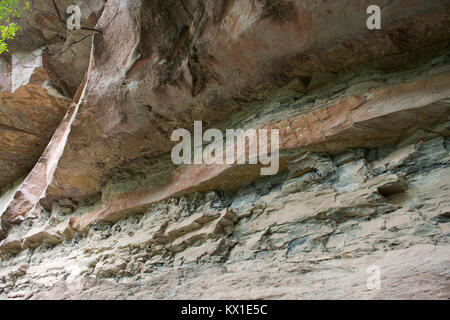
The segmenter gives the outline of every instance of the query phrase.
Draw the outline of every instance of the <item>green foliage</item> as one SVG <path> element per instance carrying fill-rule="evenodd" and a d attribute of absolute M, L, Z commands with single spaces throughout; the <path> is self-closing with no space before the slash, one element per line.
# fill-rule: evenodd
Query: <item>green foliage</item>
<path fill-rule="evenodd" d="M 19 8 L 19 0 L 0 0 L 0 54 L 8 51 L 8 47 L 6 41 L 14 38 L 20 27 L 14 20 L 21 18 L 21 11 Z M 23 10 L 29 10 L 30 6 L 29 1 L 27 1 Z"/>

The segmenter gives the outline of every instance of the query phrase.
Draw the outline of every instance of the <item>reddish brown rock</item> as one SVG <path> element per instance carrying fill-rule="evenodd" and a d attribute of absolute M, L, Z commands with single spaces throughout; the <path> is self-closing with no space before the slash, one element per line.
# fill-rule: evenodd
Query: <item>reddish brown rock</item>
<path fill-rule="evenodd" d="M 14 53 L 11 60 L 3 59 L 2 66 L 4 73 L 0 74 L 2 85 L 0 96 L 0 142 L 2 146 L 0 153 L 0 188 L 5 187 L 27 173 L 34 165 L 42 153 L 67 110 L 72 100 L 59 94 L 49 82 L 49 75 L 42 66 L 42 49 L 29 53 Z"/>
<path fill-rule="evenodd" d="M 279 3 L 259 1 L 248 3 L 244 1 L 190 1 L 183 6 L 166 3 L 145 3 L 135 6 L 130 2 L 110 1 L 96 27 L 104 32 L 95 34 L 87 87 L 79 89 L 87 92 L 77 112 L 72 109 L 65 119 L 74 117 L 73 126 L 67 141 L 57 134 L 47 150 L 47 155 L 37 165 L 3 217 L 4 221 L 15 221 L 31 214 L 41 198 L 47 196 L 42 202 L 49 209 L 54 200 L 61 197 L 80 198 L 101 192 L 113 174 L 137 158 L 163 156 L 174 145 L 170 140 L 171 131 L 181 127 L 191 128 L 194 120 L 203 120 L 207 126 L 223 120 L 252 101 L 262 99 L 278 87 L 297 77 L 297 85 L 288 87 L 301 93 L 306 90 L 310 78 L 317 71 L 334 72 L 356 63 L 414 51 L 423 32 L 435 31 L 424 41 L 434 49 L 437 40 L 448 38 L 447 21 L 439 9 L 447 6 L 442 2 L 432 4 L 414 3 L 414 11 L 402 12 L 401 3 L 392 4 L 385 14 L 383 31 L 367 31 L 364 16 L 349 23 L 339 15 L 364 12 L 365 4 L 338 6 L 328 11 L 316 5 L 285 1 Z M 428 125 L 438 121 L 435 114 L 448 109 L 435 103 L 448 96 L 448 75 L 441 74 L 396 85 L 384 85 L 385 89 L 360 92 L 298 116 L 273 113 L 279 120 L 258 123 L 264 128 L 279 129 L 282 137 L 281 150 L 308 147 L 316 151 L 338 152 L 357 145 L 371 147 L 388 142 L 392 143 L 418 122 L 410 114 L 426 112 Z M 181 168 L 168 185 L 164 179 L 145 189 L 107 198 L 107 205 L 80 220 L 115 219 L 121 216 L 120 212 L 140 207 L 177 194 L 210 188 L 233 189 L 256 178 L 256 170 L 239 169 L 230 174 L 227 166 L 214 166 L 205 168 Z M 392 126 L 383 119 L 388 115 L 395 122 L 406 117 L 403 127 Z M 72 121 L 61 123 L 60 132 L 69 133 Z M 399 32 L 406 28 L 410 34 L 407 38 L 399 39 Z M 45 171 L 45 161 L 51 157 L 51 170 Z M 35 185 L 42 175 L 46 176 L 35 189 Z M 334 28 L 324 28 L 332 19 Z M 346 47 L 345 55 L 341 50 L 342 45 Z M 418 18 L 423 22 L 415 27 Z M 392 96 L 399 100 L 388 100 Z"/>
<path fill-rule="evenodd" d="M 66 26 L 60 19 L 52 2 L 47 0 L 31 1 L 30 10 L 24 12 L 19 22 L 21 26 L 16 38 L 8 43 L 9 53 L 2 56 L 0 60 L 0 143 L 3 147 L 0 151 L 0 189 L 4 188 L 29 172 L 36 163 L 66 112 L 74 95 L 81 83 L 88 67 L 92 37 L 85 37 L 93 31 L 69 31 Z M 95 24 L 103 9 L 104 0 L 95 0 L 81 5 L 83 26 Z M 56 0 L 55 3 L 63 21 L 66 15 L 66 9 L 73 2 L 64 0 Z"/>
<path fill-rule="evenodd" d="M 270 91 L 296 77 L 307 79 L 320 70 L 335 72 L 355 64 L 385 57 L 400 57 L 397 61 L 377 62 L 385 67 L 395 68 L 408 61 L 401 52 L 414 52 L 416 48 L 434 48 L 444 44 L 448 37 L 448 22 L 444 13 L 447 6 L 445 2 L 402 1 L 390 2 L 384 11 L 383 30 L 374 32 L 367 30 L 365 11 L 370 1 L 337 4 L 294 1 L 273 2 L 269 1 L 188 1 L 182 6 L 177 2 L 146 2 L 134 7 L 127 1 L 110 1 L 99 23 L 99 27 L 108 28 L 103 35 L 95 35 L 93 67 L 90 73 L 91 84 L 87 90 L 86 101 L 81 108 L 48 195 L 56 197 L 85 196 L 99 192 L 107 176 L 128 162 L 143 157 L 152 157 L 168 153 L 173 145 L 170 141 L 171 132 L 178 127 L 191 128 L 194 120 L 203 120 L 206 126 L 226 119 L 238 109 L 245 108 L 246 103 L 264 98 Z M 406 4 L 414 10 L 403 11 Z M 405 29 L 409 36 L 402 36 Z M 356 17 L 349 22 L 348 16 Z"/>
<path fill-rule="evenodd" d="M 421 127 L 428 127 L 440 123 L 443 117 L 450 115 L 448 104 L 439 105 L 440 101 L 450 96 L 450 74 L 446 72 L 428 79 L 415 79 L 405 83 L 378 89 L 341 99 L 320 109 L 300 116 L 263 125 L 261 128 L 280 130 L 280 149 L 281 153 L 290 149 L 307 149 L 319 152 L 339 153 L 354 147 L 374 148 L 397 142 L 402 137 Z M 259 167 L 232 165 L 190 165 L 181 168 L 174 173 L 172 181 L 169 185 L 146 191 L 123 194 L 114 197 L 101 207 L 91 213 L 75 219 L 75 228 L 82 229 L 95 221 L 117 221 L 129 212 L 139 212 L 153 203 L 174 196 L 197 191 L 204 192 L 211 189 L 232 191 L 260 177 Z M 280 172 L 283 168 L 284 160 L 282 157 Z"/>
<path fill-rule="evenodd" d="M 368 31 L 365 23 L 368 1 L 207 0 L 165 1 L 108 0 L 103 11 L 103 1 L 96 1 L 85 22 L 98 29 L 75 33 L 51 29 L 62 23 L 51 2 L 34 1 L 43 11 L 27 13 L 26 32 L 11 47 L 13 60 L 0 66 L 3 70 L 0 112 L 0 131 L 8 149 L 0 150 L 0 176 L 14 182 L 27 167 L 21 156 L 30 161 L 39 148 L 26 147 L 52 138 L 28 175 L 0 197 L 0 299 L 63 298 L 243 298 L 255 299 L 274 298 L 447 298 L 445 272 L 448 265 L 449 204 L 450 82 L 448 1 L 425 2 L 418 0 L 380 1 L 383 11 L 382 30 Z M 202 120 L 205 127 L 279 130 L 280 174 L 262 177 L 260 165 L 174 165 L 170 158 L 172 131 L 179 128 L 192 129 L 194 121 Z M 367 291 L 367 268 L 370 264 L 383 267 L 383 286 L 377 291 Z M 19 104 L 42 107 L 45 112 L 23 112 Z M 63 14 L 67 1 L 55 1 Z M 87 37 L 77 44 L 71 42 L 81 35 Z M 327 279 L 325 285 L 313 279 Z M 34 125 L 45 127 L 41 133 Z"/>

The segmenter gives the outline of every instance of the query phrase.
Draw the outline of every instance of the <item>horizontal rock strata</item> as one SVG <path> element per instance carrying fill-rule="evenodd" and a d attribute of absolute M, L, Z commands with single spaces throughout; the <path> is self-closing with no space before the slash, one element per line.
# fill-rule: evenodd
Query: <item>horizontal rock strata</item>
<path fill-rule="evenodd" d="M 21 34 L 9 45 L 10 52 L 0 58 L 0 260 L 0 299 L 399 299 L 449 299 L 450 231 L 450 70 L 448 1 L 424 1 L 418 0 L 378 1 L 383 10 L 382 30 L 367 30 L 366 23 L 368 1 L 250 0 L 122 1 L 116 0 L 83 2 L 82 30 L 68 31 L 63 22 L 69 0 L 39 1 L 24 16 Z M 262 129 L 279 131 L 279 169 L 277 175 L 261 175 L 262 164 L 175 164 L 171 158 L 171 132 L 182 127 L 193 133 L 194 121 L 202 121 L 203 129 L 216 128 L 225 134 L 227 129 Z M 381 287 L 374 290 L 367 286 L 369 268 L 380 268 Z M 253 149 L 246 147 L 250 159 L 258 158 Z M 275 145 L 271 138 L 258 147 Z M 225 146 L 226 151 L 234 150 L 235 142 Z"/>
<path fill-rule="evenodd" d="M 77 214 L 68 219 L 61 207 L 14 227 L 0 246 L 2 257 L 1 288 L 3 295 L 13 298 L 48 298 L 59 292 L 66 298 L 127 298 L 130 292 L 136 298 L 327 298 L 448 298 L 448 291 L 439 289 L 449 284 L 445 274 L 449 261 L 449 212 L 448 183 L 450 176 L 448 139 L 433 133 L 418 134 L 403 138 L 395 147 L 372 149 L 352 149 L 336 155 L 308 152 L 290 161 L 289 170 L 278 176 L 257 181 L 235 193 L 196 193 L 156 203 L 144 212 L 113 223 L 97 222 L 81 233 L 73 222 Z M 367 291 L 365 269 L 372 264 L 380 266 L 384 277 L 381 291 Z M 299 174 L 298 159 L 312 169 L 326 168 L 328 173 L 324 176 L 318 169 Z M 416 279 L 420 276 L 423 282 L 418 290 Z M 317 282 L 313 279 L 327 279 L 326 285 Z M 202 283 L 202 286 L 189 286 L 189 283 Z M 225 288 L 237 288 L 228 294 Z M 412 291 L 402 290 L 411 285 Z"/>

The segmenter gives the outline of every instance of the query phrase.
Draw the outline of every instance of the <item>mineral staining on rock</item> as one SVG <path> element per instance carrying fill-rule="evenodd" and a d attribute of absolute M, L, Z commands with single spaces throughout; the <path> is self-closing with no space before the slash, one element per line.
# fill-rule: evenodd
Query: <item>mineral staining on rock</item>
<path fill-rule="evenodd" d="M 74 32 L 68 33 L 65 27 L 58 20 L 51 1 L 39 0 L 32 1 L 30 9 L 24 12 L 20 21 L 21 28 L 16 39 L 9 44 L 10 55 L 2 54 L 0 58 L 0 189 L 4 189 L 23 176 L 28 174 L 42 154 L 68 109 L 77 90 L 83 79 L 89 63 L 90 47 L 90 39 L 86 39 L 76 44 L 70 45 L 75 40 L 83 37 L 83 32 Z M 86 19 L 92 22 L 93 18 L 102 12 L 103 6 L 103 0 L 90 0 L 91 10 L 86 10 L 85 15 Z M 62 6 L 67 6 L 71 1 L 57 1 Z"/>
<path fill-rule="evenodd" d="M 2 259 L 1 287 L 6 297 L 54 298 L 54 294 L 63 292 L 63 298 L 128 298 L 130 293 L 136 298 L 362 298 L 448 298 L 448 291 L 440 289 L 448 284 L 447 272 L 449 263 L 448 235 L 450 231 L 448 185 L 450 176 L 448 140 L 436 134 L 425 139 L 417 136 L 407 137 L 391 148 L 349 150 L 336 156 L 308 152 L 291 161 L 290 170 L 282 176 L 255 182 L 234 193 L 195 193 L 158 202 L 141 214 L 129 216 L 114 223 L 98 222 L 78 231 L 72 222 L 83 213 L 66 213 L 62 208 L 70 204 L 61 203 L 50 213 L 43 212 L 38 218 L 14 227 L 1 245 Z M 365 269 L 372 264 L 379 265 L 383 273 L 383 285 L 380 291 L 367 291 Z M 299 166 L 302 161 L 311 171 Z M 419 286 L 416 281 L 420 277 L 422 282 Z M 201 282 L 202 286 L 190 286 Z"/>
<path fill-rule="evenodd" d="M 183 1 L 145 2 L 109 0 L 104 7 L 99 3 L 91 18 L 99 16 L 98 25 L 105 32 L 94 35 L 89 50 L 78 53 L 87 76 L 64 76 L 60 68 L 69 64 L 70 57 L 57 58 L 57 44 L 47 42 L 59 36 L 49 31 L 25 35 L 37 44 L 27 52 L 21 40 L 10 46 L 14 55 L 1 63 L 5 77 L 1 78 L 0 133 L 6 149 L 0 150 L 0 187 L 5 187 L 0 199 L 0 299 L 91 298 L 201 299 L 404 298 L 449 298 L 450 168 L 450 70 L 448 45 L 449 33 L 446 1 L 408 1 L 409 12 L 401 11 L 407 1 L 385 2 L 382 30 L 367 30 L 365 22 L 367 3 L 350 4 L 309 1 Z M 192 131 L 194 121 L 202 121 L 208 128 L 231 129 L 277 129 L 280 133 L 280 171 L 274 176 L 261 176 L 259 166 L 232 164 L 175 165 L 170 158 L 172 132 L 180 127 Z M 367 287 L 368 269 L 375 265 L 380 271 L 382 280 L 379 290 Z M 22 71 L 20 61 L 32 61 L 33 69 Z M 41 109 L 27 113 L 21 108 L 37 108 Z"/>

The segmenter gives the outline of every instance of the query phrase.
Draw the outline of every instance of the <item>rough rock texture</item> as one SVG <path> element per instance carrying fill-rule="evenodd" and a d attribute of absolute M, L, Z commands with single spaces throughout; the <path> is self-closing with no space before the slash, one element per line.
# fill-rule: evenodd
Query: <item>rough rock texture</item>
<path fill-rule="evenodd" d="M 0 196 L 0 298 L 36 299 L 111 298 L 250 298 L 450 298 L 449 194 L 450 168 L 450 70 L 448 1 L 379 1 L 383 9 L 383 29 L 367 31 L 365 10 L 371 1 L 268 1 L 250 0 L 128 1 L 110 0 L 105 4 L 100 0 L 87 14 L 90 25 L 100 30 L 82 41 L 84 50 L 64 50 L 61 46 L 72 48 L 69 38 L 87 35 L 90 31 L 26 33 L 11 46 L 13 63 L 25 48 L 35 50 L 22 56 L 36 64 L 31 72 L 18 62 L 19 78 L 9 71 L 0 79 L 5 90 L 1 95 L 20 102 L 22 92 L 39 97 L 40 105 L 57 107 L 50 118 L 40 111 L 22 113 L 24 103 L 36 109 L 36 99 L 11 107 L 1 100 L 0 111 L 10 110 L 11 117 L 0 116 L 11 150 L 0 151 L 0 186 L 12 185 Z M 260 176 L 260 165 L 174 165 L 170 158 L 172 131 L 178 128 L 192 129 L 194 120 L 202 120 L 205 127 L 280 130 L 280 170 L 276 176 Z M 381 269 L 381 289 L 367 289 L 367 268 L 374 265 Z M 49 24 L 60 23 L 50 1 L 42 25 L 30 24 L 27 30 L 46 30 Z M 36 150 L 30 147 L 28 131 L 34 126 L 45 126 L 35 134 Z M 27 119 L 29 126 L 19 126 L 13 118 Z M 61 9 L 66 3 L 56 1 Z"/>
<path fill-rule="evenodd" d="M 0 188 L 5 187 L 27 173 L 34 165 L 49 141 L 71 102 L 70 99 L 59 94 L 49 82 L 49 76 L 42 64 L 42 50 L 38 49 L 30 53 L 13 53 L 11 64 L 4 60 L 0 61 L 2 87 L 0 89 L 0 142 L 2 146 L 0 153 L 0 165 L 2 169 L 0 173 Z"/>
<path fill-rule="evenodd" d="M 92 37 L 87 37 L 81 41 L 86 35 L 92 34 L 92 30 L 68 31 L 65 25 L 60 21 L 51 1 L 45 0 L 31 1 L 31 10 L 25 12 L 19 22 L 22 27 L 16 39 L 9 44 L 9 54 L 0 57 L 0 145 L 0 189 L 4 188 L 29 172 L 41 155 L 70 105 L 73 98 L 85 75 L 89 62 Z M 103 0 L 92 0 L 82 6 L 83 25 L 95 24 L 97 15 L 101 14 L 103 7 Z M 65 17 L 65 10 L 72 1 L 55 1 L 61 16 Z"/>
<path fill-rule="evenodd" d="M 352 149 L 332 157 L 326 154 L 307 153 L 299 157 L 315 169 L 324 168 L 322 158 L 326 157 L 329 175 L 321 175 L 319 170 L 289 178 L 297 169 L 267 179 L 259 180 L 235 193 L 199 193 L 159 202 L 142 214 L 130 216 L 115 223 L 97 223 L 82 231 L 77 231 L 68 218 L 66 209 L 76 205 L 69 202 L 61 203 L 51 212 L 42 212 L 40 216 L 15 227 L 1 246 L 3 255 L 0 288 L 3 297 L 40 299 L 45 298 L 237 298 L 254 299 L 277 298 L 448 298 L 450 251 L 449 190 L 450 172 L 449 139 L 435 134 L 418 134 L 405 138 L 394 147 L 375 149 Z M 372 265 L 380 266 L 382 283 L 380 290 L 368 290 L 366 268 Z M 68 214 L 75 219 L 78 214 Z"/>
<path fill-rule="evenodd" d="M 47 194 L 53 197 L 76 197 L 89 196 L 100 191 L 105 180 L 130 162 L 141 158 L 158 156 L 171 151 L 170 134 L 179 127 L 192 128 L 194 120 L 203 120 L 206 126 L 225 119 L 236 110 L 247 109 L 249 103 L 256 101 L 261 104 L 273 89 L 296 80 L 295 89 L 304 91 L 309 79 L 314 88 L 320 86 L 321 73 L 336 73 L 348 66 L 384 57 L 388 61 L 379 63 L 384 69 L 395 68 L 399 62 L 416 61 L 421 54 L 449 44 L 448 1 L 380 1 L 387 8 L 382 32 L 370 32 L 366 27 L 365 14 L 369 1 L 331 3 L 327 1 L 266 1 L 230 0 L 210 1 L 203 0 L 177 1 L 109 1 L 99 23 L 100 28 L 109 26 L 103 35 L 95 35 L 94 42 L 93 65 L 89 75 L 91 83 L 87 88 L 86 101 L 81 108 L 56 174 Z M 405 5 L 413 9 L 405 11 Z"/>

